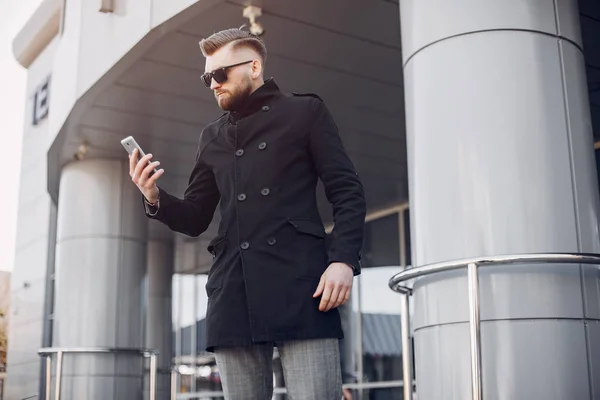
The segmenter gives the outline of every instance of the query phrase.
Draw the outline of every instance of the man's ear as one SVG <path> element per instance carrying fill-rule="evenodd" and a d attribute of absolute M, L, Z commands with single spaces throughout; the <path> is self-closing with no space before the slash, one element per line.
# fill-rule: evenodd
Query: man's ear
<path fill-rule="evenodd" d="M 253 79 L 257 79 L 261 76 L 263 71 L 263 67 L 262 63 L 259 59 L 255 59 L 252 63 L 251 68 L 251 75 Z"/>

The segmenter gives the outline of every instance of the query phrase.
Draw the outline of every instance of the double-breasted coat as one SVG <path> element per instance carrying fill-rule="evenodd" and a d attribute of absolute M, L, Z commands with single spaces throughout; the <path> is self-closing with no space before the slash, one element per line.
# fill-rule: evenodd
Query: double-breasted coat
<path fill-rule="evenodd" d="M 321 276 L 331 262 L 343 262 L 353 267 L 355 276 L 360 272 L 360 258 L 366 209 L 363 188 L 355 169 L 344 148 L 335 123 L 322 100 L 316 95 L 284 95 L 272 78 L 250 96 L 241 110 L 227 113 L 205 127 L 200 136 L 196 159 L 182 200 L 160 189 L 158 210 L 146 207 L 146 215 L 164 223 L 173 230 L 192 236 L 198 236 L 206 230 L 212 220 L 216 207 L 220 203 L 221 220 L 217 236 L 209 243 L 208 250 L 214 257 L 206 285 L 208 304 L 206 321 L 207 333 L 207 350 L 212 351 L 215 346 L 241 346 L 264 342 L 343 337 L 338 310 L 322 312 L 317 309 L 321 298 L 312 298 Z M 323 183 L 327 197 L 333 206 L 334 222 L 330 250 L 326 251 L 325 230 L 317 208 L 316 188 L 319 177 Z"/>

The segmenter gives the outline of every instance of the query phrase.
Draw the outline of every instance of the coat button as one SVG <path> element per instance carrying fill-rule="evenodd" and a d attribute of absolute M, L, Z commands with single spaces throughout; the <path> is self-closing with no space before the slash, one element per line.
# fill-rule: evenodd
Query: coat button
<path fill-rule="evenodd" d="M 260 150 L 264 150 L 267 146 L 266 142 L 261 142 L 258 146 L 258 147 Z"/>
<path fill-rule="evenodd" d="M 242 242 L 240 245 L 241 249 L 246 250 L 250 247 L 250 244 L 247 242 Z"/>
<path fill-rule="evenodd" d="M 261 190 L 261 194 L 264 196 L 268 196 L 270 193 L 270 189 L 268 188 L 264 188 Z"/>
<path fill-rule="evenodd" d="M 263 106 L 262 109 L 263 112 L 268 112 L 270 109 L 270 107 L 268 106 Z"/>
<path fill-rule="evenodd" d="M 267 241 L 267 243 L 271 246 L 275 245 L 276 243 L 276 239 L 273 237 L 269 237 Z"/>
<path fill-rule="evenodd" d="M 238 200 L 240 201 L 244 201 L 246 199 L 246 195 L 242 193 L 243 194 L 239 194 L 238 196 Z"/>
<path fill-rule="evenodd" d="M 239 149 L 235 152 L 236 156 L 240 157 L 244 154 L 244 150 L 243 149 Z"/>

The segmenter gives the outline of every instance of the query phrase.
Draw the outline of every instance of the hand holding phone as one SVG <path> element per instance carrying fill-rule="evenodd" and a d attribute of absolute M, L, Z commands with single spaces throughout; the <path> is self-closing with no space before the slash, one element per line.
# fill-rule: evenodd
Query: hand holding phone
<path fill-rule="evenodd" d="M 133 181 L 149 203 L 157 203 L 159 192 L 156 182 L 165 171 L 157 168 L 161 163 L 157 161 L 151 163 L 152 154 L 145 154 L 132 136 L 130 136 L 120 141 L 129 154 L 129 161 L 130 169 L 129 173 Z M 138 162 L 139 155 L 141 157 Z"/>

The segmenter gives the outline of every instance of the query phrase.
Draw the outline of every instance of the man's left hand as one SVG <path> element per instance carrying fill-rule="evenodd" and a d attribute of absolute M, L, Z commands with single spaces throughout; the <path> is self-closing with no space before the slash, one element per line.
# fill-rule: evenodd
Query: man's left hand
<path fill-rule="evenodd" d="M 332 263 L 322 275 L 317 289 L 313 296 L 315 298 L 322 295 L 321 301 L 319 305 L 319 310 L 325 312 L 335 308 L 345 303 L 348 299 L 350 295 L 352 287 L 354 274 L 352 268 L 346 264 L 342 263 Z"/>

